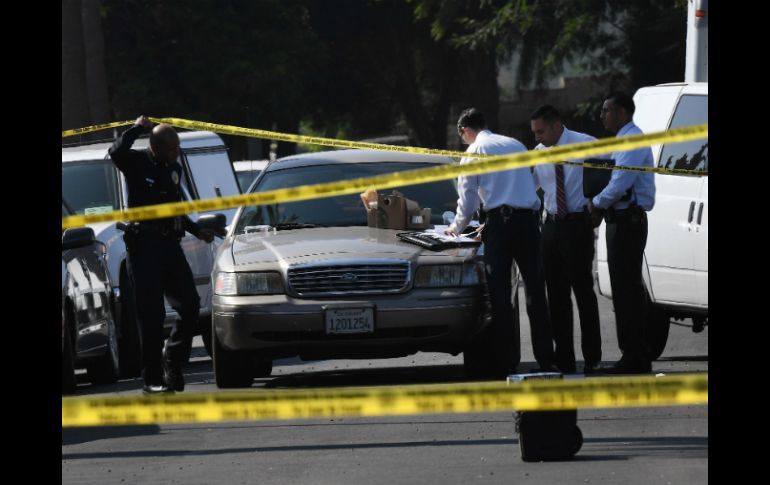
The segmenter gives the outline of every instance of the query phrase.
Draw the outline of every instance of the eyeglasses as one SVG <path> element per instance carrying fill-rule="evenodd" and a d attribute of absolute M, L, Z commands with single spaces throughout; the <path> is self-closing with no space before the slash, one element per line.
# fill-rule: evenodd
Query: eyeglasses
<path fill-rule="evenodd" d="M 461 126 L 458 126 L 457 128 L 458 134 L 462 139 L 463 131 L 465 127 Z"/>

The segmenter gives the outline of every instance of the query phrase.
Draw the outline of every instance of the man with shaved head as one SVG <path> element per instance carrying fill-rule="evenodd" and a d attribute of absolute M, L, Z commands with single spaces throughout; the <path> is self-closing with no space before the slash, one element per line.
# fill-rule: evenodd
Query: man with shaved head
<path fill-rule="evenodd" d="M 133 288 L 134 302 L 127 301 L 123 304 L 134 304 L 141 345 L 142 376 L 144 381 L 143 391 L 149 394 L 184 390 L 184 381 L 180 366 L 189 359 L 195 326 L 198 319 L 200 302 L 191 270 L 179 243 L 186 231 L 209 243 L 214 235 L 210 230 L 201 228 L 186 215 L 159 219 L 145 220 L 132 223 L 124 235 L 127 251 L 127 270 Z M 132 127 L 127 130 L 117 139 L 109 150 L 112 160 L 125 177 L 128 191 L 128 208 L 182 201 L 180 185 L 183 175 L 182 165 L 177 161 L 180 153 L 179 136 L 170 125 L 160 124 L 154 127 L 148 118 L 140 116 Z M 164 294 L 179 316 L 164 347 L 162 326 L 165 319 Z M 151 128 L 149 152 L 130 149 L 136 139 Z"/>

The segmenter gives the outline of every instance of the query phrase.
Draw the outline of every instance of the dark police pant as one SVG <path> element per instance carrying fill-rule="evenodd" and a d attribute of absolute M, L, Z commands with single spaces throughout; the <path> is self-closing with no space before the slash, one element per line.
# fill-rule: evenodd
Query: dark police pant
<path fill-rule="evenodd" d="M 512 294 L 511 275 L 512 264 L 515 260 L 521 272 L 525 285 L 526 306 L 529 317 L 534 355 L 540 367 L 545 367 L 554 363 L 554 357 L 551 325 L 547 305 L 540 247 L 540 232 L 534 210 L 514 209 L 507 216 L 498 209 L 493 209 L 486 212 L 486 224 L 483 232 L 485 245 L 484 254 L 491 307 L 494 344 L 498 358 L 502 357 L 513 341 L 513 354 L 506 363 L 510 371 L 514 371 L 520 360 L 520 336 L 514 329 L 511 299 Z"/>
<path fill-rule="evenodd" d="M 593 288 L 594 231 L 584 213 L 575 213 L 570 220 L 554 220 L 550 214 L 542 228 L 542 239 L 543 257 L 549 307 L 556 349 L 556 364 L 562 372 L 575 372 L 576 362 L 574 347 L 572 290 L 574 292 L 579 314 L 581 333 L 581 348 L 584 361 L 588 363 L 599 363 L 602 358 L 600 325 L 597 298 Z"/>
<path fill-rule="evenodd" d="M 609 272 L 616 323 L 618 342 L 624 360 L 650 362 L 646 346 L 646 326 L 647 304 L 642 273 L 642 265 L 647 236 L 647 220 L 645 212 L 636 213 L 632 218 L 629 214 L 635 214 L 630 210 L 625 214 L 616 216 L 606 224 L 606 237 Z"/>
<path fill-rule="evenodd" d="M 141 343 L 142 359 L 142 373 L 145 383 L 157 385 L 162 383 L 161 359 L 163 347 L 163 325 L 165 318 L 164 294 L 179 316 L 174 325 L 166 346 L 166 351 L 170 360 L 181 365 L 188 361 L 199 312 L 200 302 L 191 270 L 177 239 L 154 234 L 145 234 L 137 236 L 128 253 L 127 267 L 134 291 L 136 316 Z"/>

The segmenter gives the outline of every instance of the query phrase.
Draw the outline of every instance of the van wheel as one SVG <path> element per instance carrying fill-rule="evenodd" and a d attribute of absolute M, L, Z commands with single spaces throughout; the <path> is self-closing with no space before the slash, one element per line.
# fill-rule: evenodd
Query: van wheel
<path fill-rule="evenodd" d="M 666 345 L 669 333 L 671 317 L 665 311 L 654 305 L 646 288 L 645 293 L 647 301 L 647 347 L 650 360 L 657 360 L 662 354 Z"/>
<path fill-rule="evenodd" d="M 66 316 L 64 334 L 64 347 L 62 351 L 62 363 L 61 367 L 62 383 L 62 394 L 69 394 L 74 393 L 76 386 L 76 381 L 74 363 L 74 352 L 71 335 L 70 326 L 70 318 Z"/>
<path fill-rule="evenodd" d="M 121 271 L 120 284 L 122 296 L 120 322 L 120 337 L 118 341 L 118 354 L 120 357 L 119 369 L 121 378 L 131 378 L 140 376 L 141 372 L 141 351 L 137 321 L 135 316 L 133 288 L 130 281 L 125 272 Z"/>
<path fill-rule="evenodd" d="M 215 333 L 213 332 L 212 338 L 214 346 L 213 363 L 216 384 L 218 388 L 239 388 L 250 387 L 253 381 L 253 363 L 251 357 L 248 353 L 228 350 L 223 347 Z"/>
<path fill-rule="evenodd" d="M 110 314 L 107 326 L 107 348 L 104 356 L 103 356 L 93 363 L 87 366 L 87 375 L 93 384 L 109 384 L 117 382 L 119 375 L 119 352 L 115 324 L 114 320 Z"/>

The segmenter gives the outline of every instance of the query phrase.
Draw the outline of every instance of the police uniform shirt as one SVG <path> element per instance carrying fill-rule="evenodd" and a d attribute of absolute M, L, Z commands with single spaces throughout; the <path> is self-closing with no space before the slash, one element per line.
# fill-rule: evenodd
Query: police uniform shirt
<path fill-rule="evenodd" d="M 564 165 L 564 185 L 568 213 L 582 212 L 588 200 L 583 194 L 583 171 L 582 167 L 571 165 Z M 544 202 L 547 212 L 552 215 L 557 214 L 556 187 L 556 178 L 555 174 L 556 164 L 542 164 L 534 167 L 534 177 L 536 186 L 541 186 L 544 191 Z M 575 143 L 597 141 L 594 137 L 583 133 L 571 131 L 565 127 L 555 146 L 561 146 Z M 535 146 L 536 150 L 548 149 L 542 143 Z M 570 162 L 583 162 L 583 159 L 571 159 Z"/>
<path fill-rule="evenodd" d="M 595 206 L 602 209 L 612 208 L 619 210 L 626 209 L 633 203 L 642 207 L 646 211 L 650 211 L 654 207 L 655 191 L 654 174 L 649 172 L 642 172 L 618 170 L 613 170 L 611 178 L 606 188 L 591 200 Z M 653 155 L 649 146 L 634 150 L 619 152 L 614 152 L 612 156 L 615 160 L 616 166 L 654 167 Z M 616 138 L 642 134 L 641 130 L 631 121 L 621 128 Z M 619 201 L 631 187 L 633 195 L 629 201 Z"/>
<path fill-rule="evenodd" d="M 532 173 L 529 168 L 522 168 L 468 176 L 459 176 L 458 181 L 458 198 L 456 219 L 450 227 L 453 232 L 460 232 L 468 225 L 474 212 L 478 209 L 480 202 L 484 204 L 485 211 L 506 205 L 516 208 L 539 210 L 541 201 L 537 195 Z M 475 140 L 467 149 L 466 153 L 477 153 L 493 155 L 500 155 L 526 151 L 526 147 L 516 139 L 493 133 L 486 129 L 479 132 Z M 478 159 L 473 157 L 463 157 L 460 163 L 465 164 Z"/>
<path fill-rule="evenodd" d="M 112 160 L 125 176 L 128 192 L 128 204 L 129 208 L 182 201 L 180 184 L 183 173 L 182 167 L 178 161 L 166 165 L 155 160 L 148 151 L 141 151 L 130 149 L 139 135 L 145 132 L 145 127 L 135 125 L 124 132 L 109 151 Z M 187 230 L 194 234 L 198 233 L 196 225 L 186 217 L 174 217 L 156 220 L 169 225 L 171 229 L 180 232 Z"/>

